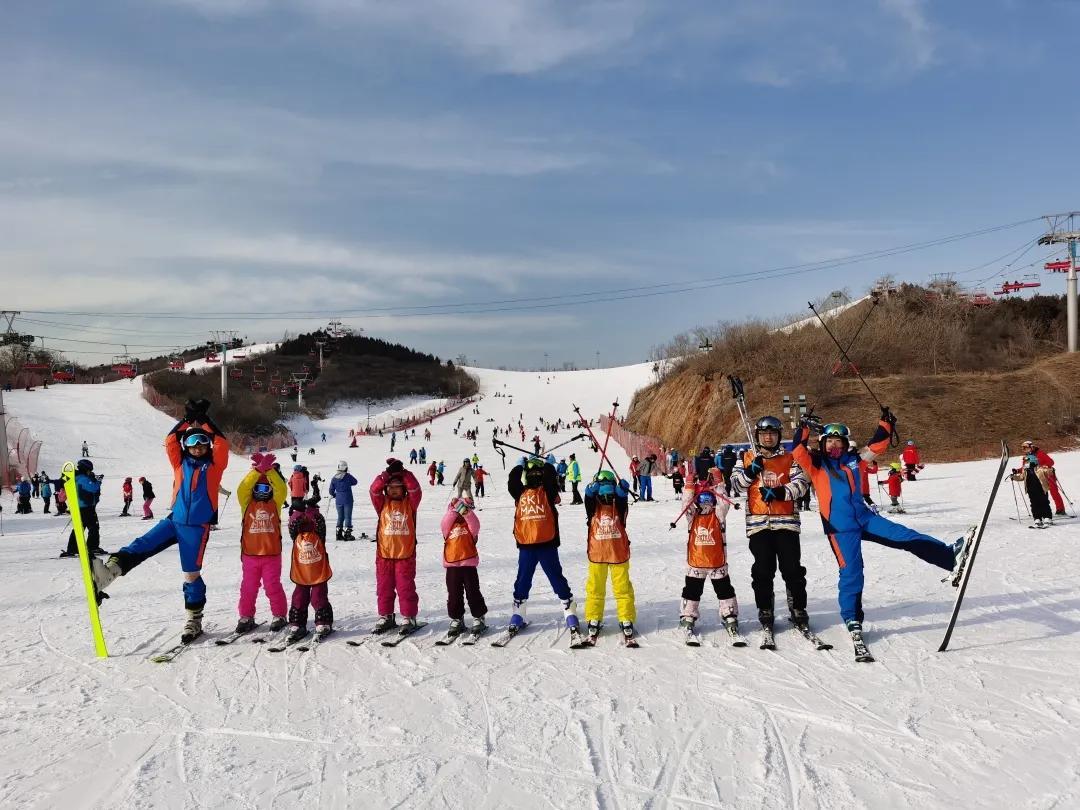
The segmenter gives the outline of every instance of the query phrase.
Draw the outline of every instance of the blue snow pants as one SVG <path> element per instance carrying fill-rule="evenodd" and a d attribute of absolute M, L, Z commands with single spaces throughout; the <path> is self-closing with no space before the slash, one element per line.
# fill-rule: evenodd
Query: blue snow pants
<path fill-rule="evenodd" d="M 529 595 L 535 570 L 539 564 L 547 577 L 556 595 L 562 600 L 572 599 L 572 593 L 567 580 L 563 573 L 557 547 L 553 546 L 532 547 L 528 546 L 519 546 L 518 571 L 514 586 L 514 601 L 525 601 Z"/>
<path fill-rule="evenodd" d="M 639 475 L 639 491 L 640 497 L 644 500 L 653 500 L 652 476 L 646 475 Z"/>
<path fill-rule="evenodd" d="M 829 539 L 839 566 L 838 598 L 841 615 L 844 622 L 863 621 L 862 595 L 864 584 L 862 545 L 863 540 L 906 551 L 949 572 L 955 566 L 955 556 L 951 546 L 937 539 L 886 519 L 878 515 L 872 515 L 860 529 L 829 533 Z"/>
<path fill-rule="evenodd" d="M 345 503 L 336 503 L 337 517 L 337 527 L 352 528 L 352 521 L 353 501 Z"/>
<path fill-rule="evenodd" d="M 186 573 L 198 573 L 201 569 L 205 550 L 210 534 L 209 524 L 193 525 L 178 524 L 167 518 L 160 521 L 151 529 L 114 554 L 124 574 L 174 544 L 178 544 L 182 571 Z M 200 609 L 205 605 L 206 597 L 205 583 L 201 577 L 192 582 L 184 582 L 183 589 L 185 607 L 189 609 Z"/>

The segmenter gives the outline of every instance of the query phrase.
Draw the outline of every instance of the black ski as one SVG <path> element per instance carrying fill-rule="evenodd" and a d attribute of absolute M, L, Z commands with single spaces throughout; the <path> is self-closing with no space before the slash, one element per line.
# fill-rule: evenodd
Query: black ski
<path fill-rule="evenodd" d="M 414 624 L 406 624 L 401 626 L 398 632 L 389 638 L 382 641 L 381 645 L 385 647 L 395 647 L 402 641 L 427 625 L 427 622 L 417 622 Z"/>
<path fill-rule="evenodd" d="M 581 649 L 593 646 L 593 644 L 585 637 L 581 634 L 578 626 L 569 627 L 570 643 L 570 649 Z"/>
<path fill-rule="evenodd" d="M 205 627 L 202 633 L 186 642 L 180 642 L 171 647 L 149 656 L 147 660 L 154 663 L 169 663 L 186 650 L 192 646 L 200 646 L 195 643 L 205 637 L 207 632 Z"/>
<path fill-rule="evenodd" d="M 476 644 L 479 640 L 486 632 L 488 628 L 486 624 L 476 627 L 474 627 L 467 632 L 461 643 L 464 646 L 470 646 Z"/>
<path fill-rule="evenodd" d="M 284 639 L 273 646 L 268 647 L 268 652 L 275 653 L 283 651 L 290 647 L 295 645 L 307 636 L 308 632 L 305 628 L 289 634 L 284 637 Z"/>
<path fill-rule="evenodd" d="M 1007 467 L 1009 459 L 1009 450 L 1006 442 L 1001 440 L 1002 452 L 995 479 L 983 515 L 971 544 L 966 559 L 951 617 L 944 636 L 938 651 L 945 651 L 951 638 L 965 593 L 976 554 L 997 493 Z"/>
<path fill-rule="evenodd" d="M 264 623 L 260 622 L 255 624 L 252 628 L 242 631 L 235 631 L 224 637 L 215 640 L 215 644 L 220 646 L 231 644 L 242 636 L 253 632 L 256 628 L 261 626 Z"/>
<path fill-rule="evenodd" d="M 465 628 L 463 626 L 456 631 L 447 630 L 446 634 L 435 642 L 435 646 L 446 646 L 450 645 L 460 637 L 466 634 Z"/>
<path fill-rule="evenodd" d="M 297 651 L 302 652 L 310 651 L 315 649 L 323 643 L 326 638 L 334 632 L 332 627 L 325 632 L 321 633 L 316 632 L 311 641 L 296 647 Z"/>
<path fill-rule="evenodd" d="M 814 645 L 817 650 L 828 650 L 832 649 L 832 645 L 820 639 L 810 628 L 807 624 L 803 624 L 795 623 L 793 626 L 805 639 Z"/>
<path fill-rule="evenodd" d="M 873 662 L 876 660 L 870 652 L 863 638 L 861 628 L 857 628 L 849 631 L 852 639 L 855 657 L 855 662 Z"/>

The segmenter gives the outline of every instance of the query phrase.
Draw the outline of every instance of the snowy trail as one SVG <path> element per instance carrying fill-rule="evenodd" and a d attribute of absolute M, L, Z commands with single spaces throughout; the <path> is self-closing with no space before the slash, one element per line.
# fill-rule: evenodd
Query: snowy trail
<path fill-rule="evenodd" d="M 417 583 L 427 628 L 392 650 L 373 643 L 348 647 L 375 619 L 372 543 L 330 544 L 337 633 L 315 652 L 273 654 L 243 638 L 230 646 L 198 645 L 167 666 L 150 664 L 145 656 L 170 643 L 179 630 L 182 606 L 176 553 L 167 550 L 114 585 L 102 613 L 111 659 L 93 659 L 81 582 L 74 562 L 54 559 L 67 537 L 63 517 L 15 516 L 6 495 L 0 569 L 9 575 L 0 603 L 14 633 L 0 656 L 0 725 L 8 776 L 0 785 L 0 805 L 39 807 L 534 807 L 567 808 L 1068 807 L 1080 804 L 1080 700 L 1072 680 L 1080 662 L 1080 520 L 1036 532 L 1007 519 L 1014 506 L 1004 490 L 991 519 L 950 653 L 936 653 L 954 597 L 937 570 L 902 552 L 866 544 L 867 639 L 880 662 L 857 666 L 835 610 L 836 566 L 815 513 L 804 518 L 803 547 L 814 627 L 836 649 L 820 653 L 779 620 L 776 652 L 729 648 L 717 629 L 716 601 L 708 592 L 702 604 L 703 647 L 691 650 L 676 635 L 686 536 L 666 527 L 679 508 L 667 481 L 657 480 L 658 502 L 632 506 L 629 526 L 642 648 L 628 651 L 617 644 L 610 599 L 607 630 L 595 649 L 570 652 L 556 601 L 539 571 L 530 602 L 531 627 L 502 651 L 488 645 L 435 647 L 447 621 L 438 525 L 449 488 L 425 486 Z M 449 481 L 464 456 L 477 452 L 492 475 L 481 513 L 481 582 L 496 628 L 507 618 L 516 559 L 505 478 L 487 437 L 474 446 L 451 432 L 459 417 L 483 437 L 523 413 L 529 440 L 538 416 L 571 417 L 571 402 L 594 418 L 648 380 L 648 365 L 622 369 L 544 374 L 476 370 L 485 393 L 478 416 L 466 410 L 434 421 L 428 457 L 446 462 Z M 150 525 L 118 515 L 122 477 L 148 475 L 163 495 L 170 481 L 160 442 L 172 421 L 141 401 L 137 382 L 9 393 L 5 404 L 44 441 L 43 463 L 52 474 L 88 440 L 97 469 L 106 474 L 101 515 L 104 548 L 116 549 Z M 909 525 L 951 540 L 977 519 L 996 461 L 932 466 L 904 491 Z M 365 487 L 389 455 L 387 439 L 365 439 L 349 451 L 344 430 L 367 414 L 358 408 L 300 426 L 301 462 L 328 478 L 342 457 L 361 481 L 354 518 L 358 532 L 375 526 Z M 206 554 L 207 623 L 223 634 L 234 625 L 239 576 L 238 508 L 231 502 Z M 563 565 L 582 610 L 585 566 L 583 510 L 566 505 L 561 509 Z M 741 511 L 729 517 L 729 554 L 745 632 L 752 637 L 754 611 Z M 1080 453 L 1056 455 L 1065 485 L 1080 492 Z M 230 490 L 248 466 L 235 455 L 223 483 Z M 590 476 L 596 459 L 581 441 L 573 446 Z M 395 448 L 399 459 L 424 442 L 409 440 Z M 612 445 L 612 459 L 625 470 L 626 456 Z"/>

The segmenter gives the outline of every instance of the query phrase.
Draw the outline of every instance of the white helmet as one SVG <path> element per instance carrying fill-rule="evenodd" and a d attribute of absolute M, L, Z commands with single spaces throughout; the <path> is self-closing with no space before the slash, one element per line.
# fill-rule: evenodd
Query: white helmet
<path fill-rule="evenodd" d="M 340 460 L 337 465 L 337 472 L 346 472 L 348 469 L 348 463 L 344 460 Z"/>

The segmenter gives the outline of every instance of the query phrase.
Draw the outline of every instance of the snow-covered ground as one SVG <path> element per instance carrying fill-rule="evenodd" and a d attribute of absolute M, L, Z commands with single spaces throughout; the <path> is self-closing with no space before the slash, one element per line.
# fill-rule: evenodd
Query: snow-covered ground
<path fill-rule="evenodd" d="M 815 514 L 805 520 L 803 544 L 814 624 L 836 649 L 818 653 L 796 634 L 781 628 L 776 652 L 729 648 L 717 634 L 714 596 L 703 601 L 704 647 L 688 649 L 674 635 L 684 571 L 685 533 L 667 529 L 678 509 L 667 481 L 658 481 L 658 502 L 632 506 L 629 524 L 642 648 L 626 651 L 607 634 L 595 650 L 569 651 L 557 602 L 539 571 L 529 607 L 534 626 L 504 649 L 432 646 L 447 622 L 438 522 L 449 492 L 424 480 L 418 579 L 424 630 L 395 649 L 343 643 L 364 634 L 375 618 L 372 543 L 331 544 L 331 595 L 339 632 L 315 653 L 272 653 L 243 639 L 230 647 L 198 645 L 167 666 L 148 663 L 147 655 L 171 642 L 183 619 L 176 551 L 169 549 L 114 585 L 101 613 L 112 658 L 94 659 L 77 563 L 56 558 L 66 535 L 64 518 L 16 515 L 6 495 L 0 558 L 9 641 L 0 654 L 0 733 L 6 777 L 0 784 L 0 807 L 419 807 L 496 808 L 1076 807 L 1080 802 L 1080 698 L 1074 678 L 1080 663 L 1080 528 L 1075 520 L 1038 532 L 1017 521 L 1007 481 L 993 513 L 950 652 L 936 653 L 954 597 L 937 570 L 902 552 L 866 544 L 868 639 L 878 663 L 855 664 L 835 609 L 836 565 Z M 428 458 L 445 460 L 450 474 L 474 451 L 495 475 L 483 504 L 480 577 L 495 625 L 507 619 L 516 558 L 505 477 L 487 439 L 474 445 L 451 432 L 460 417 L 483 436 L 523 414 L 529 436 L 539 417 L 570 417 L 572 403 L 594 418 L 648 380 L 648 366 L 546 374 L 476 370 L 485 394 L 478 417 L 468 409 L 434 421 Z M 140 385 L 126 382 L 8 393 L 5 405 L 45 442 L 42 460 L 51 475 L 88 440 L 97 470 L 106 474 L 102 514 L 103 546 L 115 550 L 150 525 L 118 515 L 122 477 L 147 475 L 164 497 L 170 481 L 160 442 L 172 421 L 139 399 Z M 996 461 L 933 466 L 905 489 L 909 525 L 952 539 L 978 517 Z M 374 518 L 364 490 L 389 454 L 388 439 L 361 438 L 358 449 L 347 450 L 346 428 L 367 417 L 363 407 L 301 426 L 301 461 L 327 478 L 343 457 L 358 477 L 356 528 L 373 534 Z M 239 511 L 232 501 L 206 553 L 207 622 L 218 635 L 235 624 L 239 575 Z M 562 509 L 563 563 L 581 606 L 585 568 L 583 511 L 567 504 Z M 731 513 L 729 552 L 746 631 L 755 615 L 741 513 Z M 1080 491 L 1080 453 L 1056 457 L 1070 495 Z M 235 455 L 223 483 L 231 490 L 248 465 Z M 596 457 L 580 442 L 575 445 L 590 475 Z M 397 445 L 396 457 L 423 443 L 418 439 Z M 616 446 L 611 455 L 624 469 L 627 459 Z"/>

